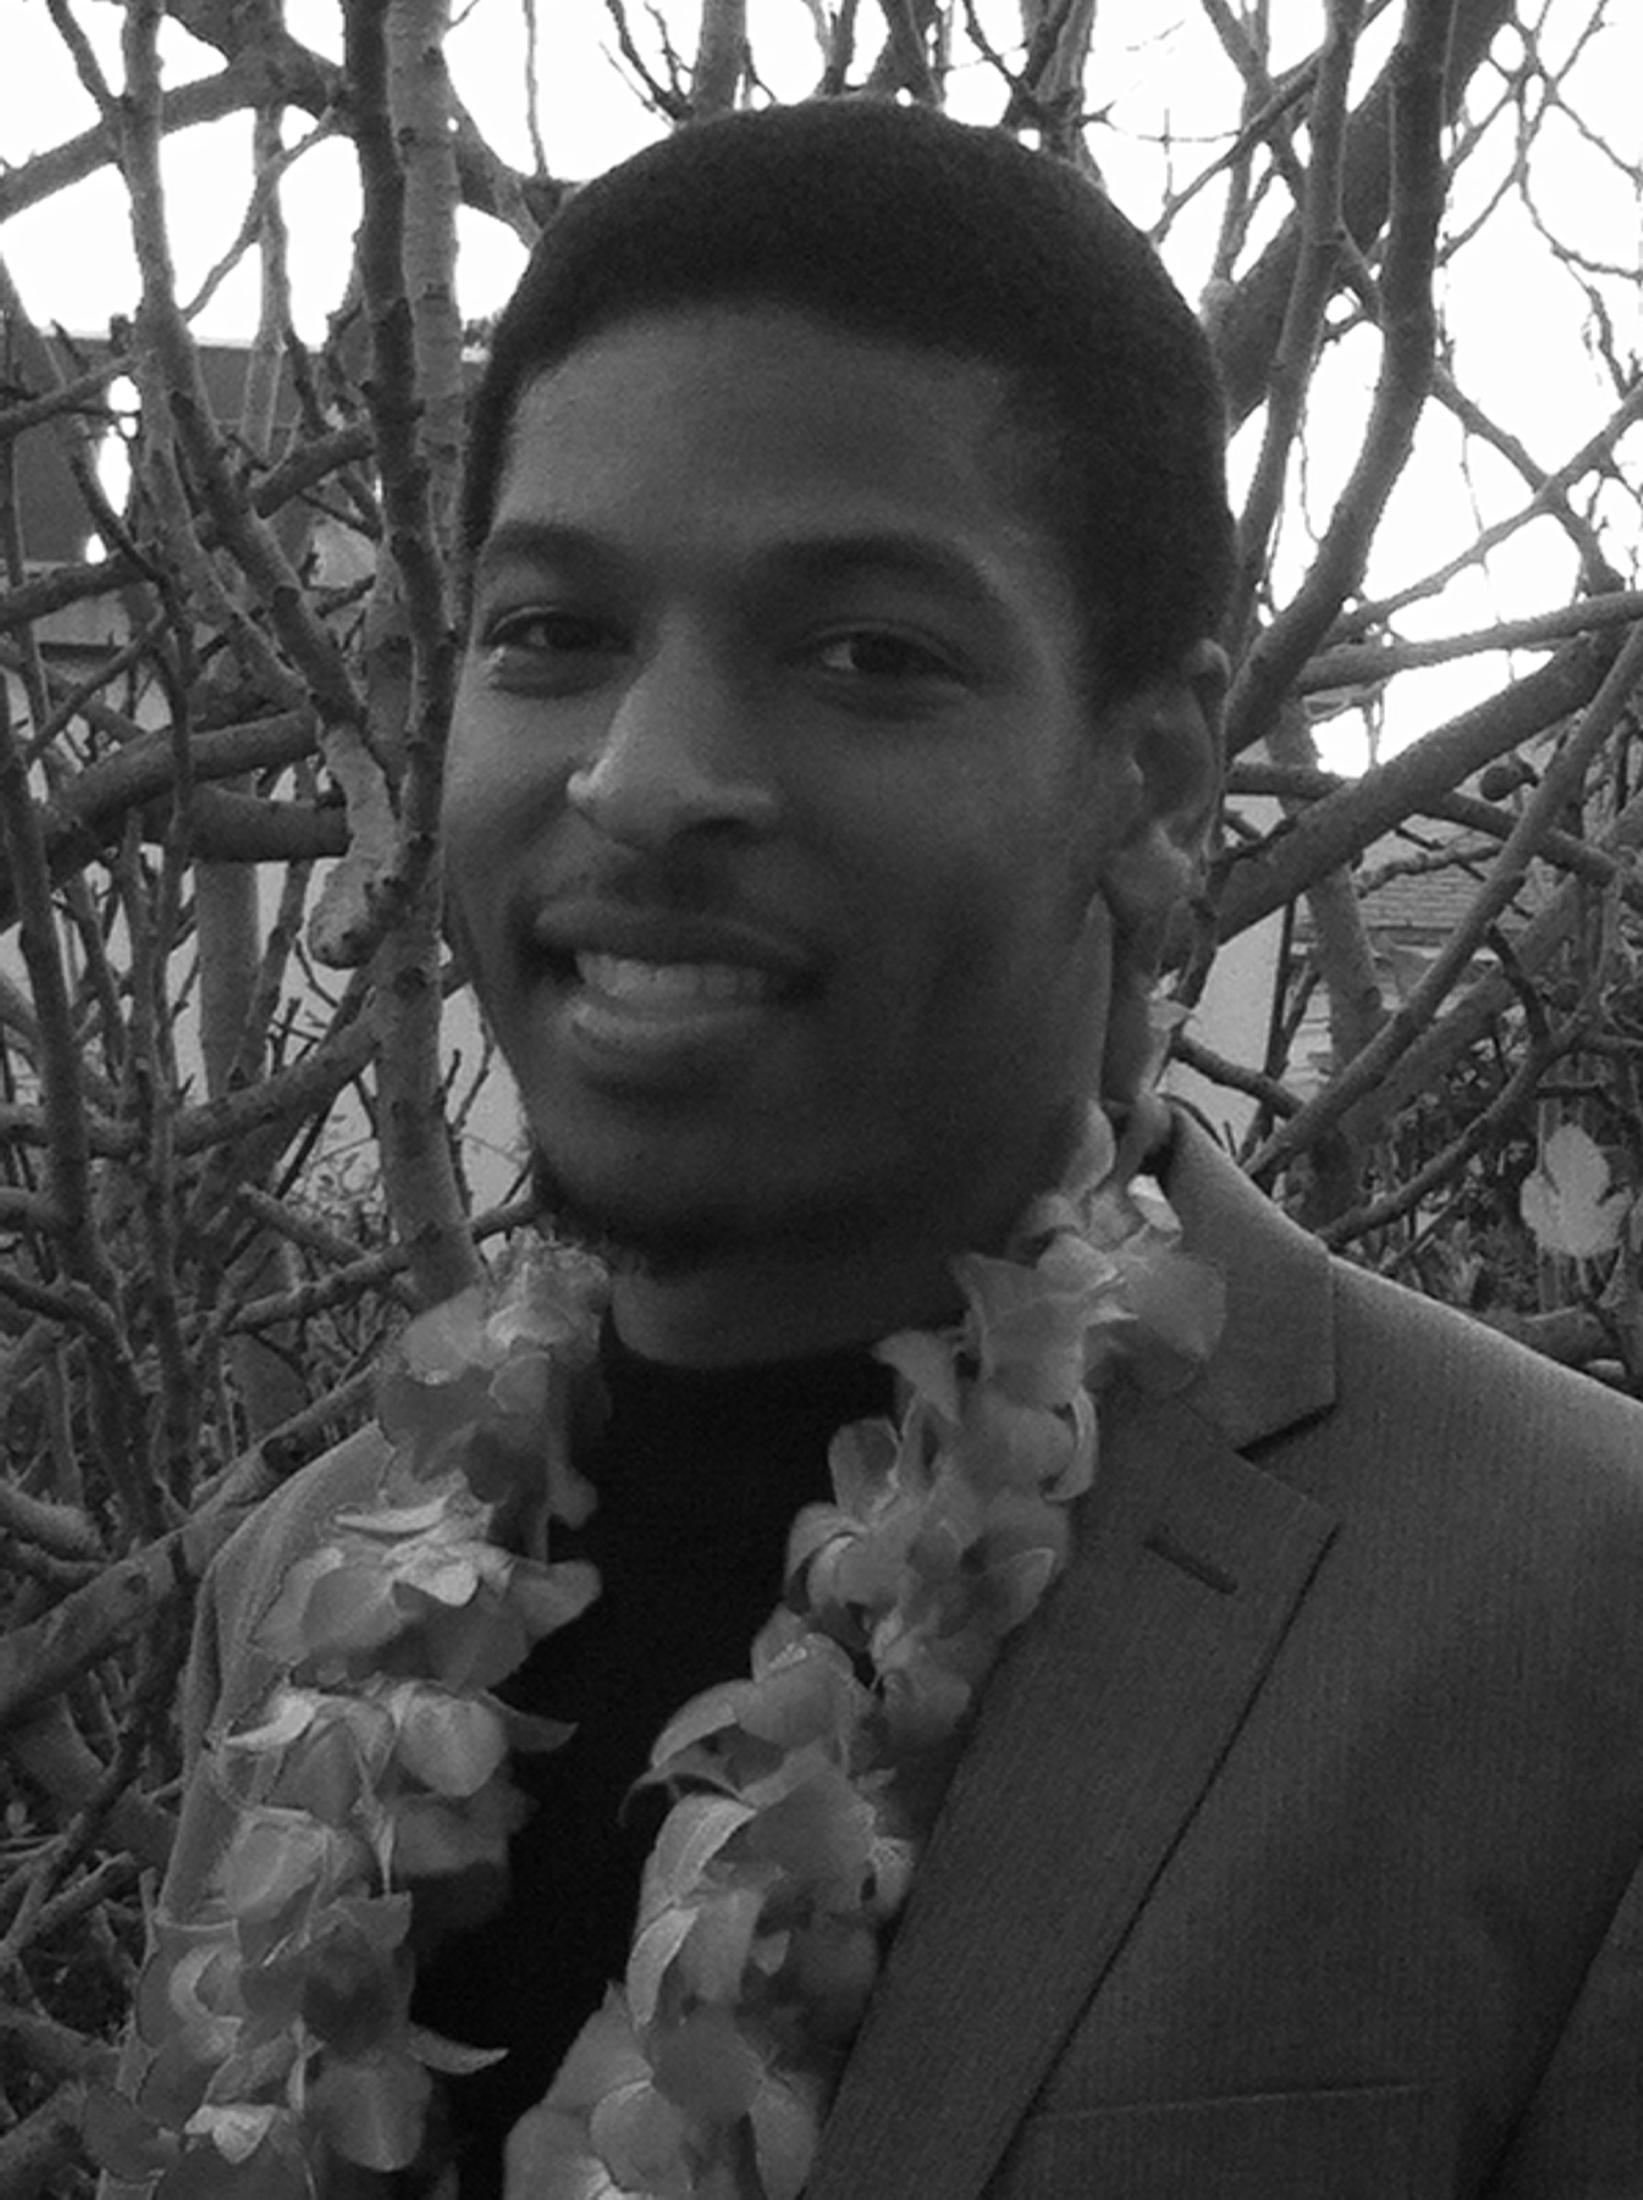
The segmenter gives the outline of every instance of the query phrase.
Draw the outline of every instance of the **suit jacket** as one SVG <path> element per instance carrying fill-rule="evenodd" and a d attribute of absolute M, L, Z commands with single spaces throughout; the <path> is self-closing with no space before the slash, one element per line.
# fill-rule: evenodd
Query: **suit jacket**
<path fill-rule="evenodd" d="M 1184 1125 L 1168 1183 L 1191 1245 L 1225 1270 L 1230 1316 L 1214 1361 L 1188 1392 L 1161 1401 L 1121 1389 L 1102 1408 L 1102 1456 L 1068 1572 L 1001 1661 L 929 1846 L 823 2137 L 807 2200 L 1428 2200 L 1637 2200 L 1643 2179 L 1643 1412 L 1441 1307 L 1332 1260 Z M 191 1733 L 250 1710 L 273 1678 L 248 1641 L 286 1566 L 336 1504 L 370 1487 L 384 1448 L 367 1432 L 280 1492 L 224 1550 L 204 1595 L 188 1709 Z M 167 1884 L 171 1907 L 185 1915 L 223 1835 L 220 1813 L 196 1779 Z"/>

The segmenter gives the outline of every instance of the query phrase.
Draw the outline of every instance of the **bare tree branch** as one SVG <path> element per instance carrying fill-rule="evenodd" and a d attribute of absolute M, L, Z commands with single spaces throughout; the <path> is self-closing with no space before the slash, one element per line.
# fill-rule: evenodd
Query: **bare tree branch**
<path fill-rule="evenodd" d="M 1376 1036 L 1330 1086 L 1283 1126 L 1251 1164 L 1251 1175 L 1266 1181 L 1290 1155 L 1303 1150 L 1344 1118 L 1353 1105 L 1376 1086 L 1432 1020 L 1435 1011 L 1464 972 L 1481 939 L 1520 888 L 1539 845 L 1584 782 L 1586 771 L 1598 749 L 1611 738 L 1643 674 L 1643 629 L 1627 641 L 1588 709 L 1578 730 L 1571 735 L 1528 802 L 1483 891 L 1407 999 Z"/>
<path fill-rule="evenodd" d="M 1227 707 L 1227 753 L 1237 755 L 1263 735 L 1282 695 L 1322 639 L 1345 599 L 1361 581 L 1376 526 L 1409 450 L 1431 378 L 1435 328 L 1430 284 L 1443 199 L 1441 145 L 1443 75 L 1452 0 L 1410 0 L 1390 68 L 1392 163 L 1397 185 L 1381 283 L 1383 360 L 1363 445 L 1303 584 L 1283 612 L 1253 641 L 1233 684 Z"/>
<path fill-rule="evenodd" d="M 734 110 L 747 61 L 748 41 L 746 0 L 702 0 L 698 40 L 691 80 L 691 107 L 693 119 L 702 120 Z"/>
<path fill-rule="evenodd" d="M 1256 264 L 1222 302 L 1213 324 L 1217 358 L 1233 421 L 1241 422 L 1263 398 L 1302 239 L 1299 215 L 1290 218 Z M 1385 225 L 1393 193 L 1391 113 L 1396 62 L 1384 70 L 1354 112 L 1347 136 L 1342 177 L 1342 208 L 1347 231 L 1359 251 L 1368 254 Z M 1454 114 L 1469 80 L 1510 12 L 1512 0 L 1441 0 L 1448 20 L 1443 96 L 1444 115 Z"/>
<path fill-rule="evenodd" d="M 1248 859 L 1233 858 L 1216 902 L 1218 936 L 1228 940 L 1295 898 L 1311 881 L 1356 855 L 1409 814 L 1431 814 L 1431 801 L 1452 791 L 1484 765 L 1559 723 L 1597 694 L 1610 654 L 1597 643 L 1580 642 L 1559 653 L 1550 663 L 1460 716 L 1308 810 L 1285 836 Z"/>

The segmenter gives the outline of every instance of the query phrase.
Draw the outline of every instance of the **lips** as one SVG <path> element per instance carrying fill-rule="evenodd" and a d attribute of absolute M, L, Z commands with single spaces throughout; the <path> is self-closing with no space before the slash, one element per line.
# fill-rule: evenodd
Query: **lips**
<path fill-rule="evenodd" d="M 537 905 L 523 916 L 522 950 L 548 980 L 551 1024 L 567 1061 L 608 1096 L 719 1091 L 726 1077 L 740 1074 L 789 1031 L 792 1008 L 815 994 L 821 983 L 821 962 L 807 947 L 762 925 L 660 910 L 564 901 Z"/>
<path fill-rule="evenodd" d="M 820 979 L 820 961 L 807 946 L 760 925 L 661 910 L 556 903 L 537 908 L 523 920 L 526 951 L 546 961 L 552 975 L 564 983 L 575 983 L 610 1000 L 655 1008 L 768 1003 L 796 999 L 814 990 Z"/>
<path fill-rule="evenodd" d="M 695 1004 L 724 1004 L 778 999 L 780 982 L 769 972 L 726 963 L 661 963 L 632 958 L 586 953 L 576 956 L 576 971 L 583 984 L 614 1001 L 666 1010 Z"/>

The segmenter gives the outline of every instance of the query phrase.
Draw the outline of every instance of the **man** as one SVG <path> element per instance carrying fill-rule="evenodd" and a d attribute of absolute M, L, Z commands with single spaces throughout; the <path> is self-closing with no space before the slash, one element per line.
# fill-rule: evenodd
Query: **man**
<path fill-rule="evenodd" d="M 598 1567 L 599 1599 L 558 1623 L 502 1693 L 577 1732 L 517 1768 L 536 1813 L 513 1840 L 508 1906 L 425 1956 L 413 2014 L 508 2060 L 452 2080 L 444 2148 L 466 2195 L 795 2193 L 825 2200 L 1632 2194 L 1643 2190 L 1643 1949 L 1633 1875 L 1643 1834 L 1643 1424 L 1631 1408 L 1323 1255 L 1139 1090 L 1147 988 L 1164 923 L 1192 880 L 1215 783 L 1216 627 L 1231 561 L 1214 382 L 1192 320 L 1135 233 L 1070 172 L 928 114 L 853 102 L 704 125 L 642 155 L 573 201 L 503 318 L 475 418 L 466 510 L 474 586 L 445 813 L 454 930 L 519 1087 L 549 1209 L 608 1252 L 615 1280 L 599 1353 L 608 1410 L 558 1448 L 555 1546 Z M 271 1758 L 285 1834 L 326 1782 L 286 1756 L 334 1715 L 311 1614 L 372 1533 L 412 1537 L 368 1435 L 285 1491 L 220 1562 L 201 1626 L 193 1728 L 210 1727 L 166 1901 L 180 1933 L 151 2001 L 230 2051 L 285 1975 L 296 1878 L 223 1830 L 235 1752 Z M 330 2131 L 352 2161 L 409 2159 L 343 2123 L 338 2075 L 389 2066 L 360 2010 L 354 1942 L 301 1986 Z M 256 2097 L 195 2092 L 218 2163 L 270 2165 L 302 2088 Z M 1185 1228 L 1185 1264 L 1126 1186 L 1143 1151 Z M 425 1803 L 459 1791 L 446 1751 L 416 1741 Z M 450 1443 L 390 1400 L 395 1456 Z M 1043 1335 L 1079 1305 L 1073 1396 Z M 212 1998 L 231 1896 L 238 2001 Z M 1080 1150 L 1114 1171 L 1092 1205 L 1076 1184 Z"/>

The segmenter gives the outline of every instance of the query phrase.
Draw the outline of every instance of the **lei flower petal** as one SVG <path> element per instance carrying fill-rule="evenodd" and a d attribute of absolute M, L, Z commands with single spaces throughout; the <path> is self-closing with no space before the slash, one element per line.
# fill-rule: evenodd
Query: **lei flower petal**
<path fill-rule="evenodd" d="M 1154 1187 L 1119 1177 L 1111 1129 L 1096 1111 L 1063 1186 L 1033 1203 L 1004 1258 L 967 1256 L 954 1264 L 966 1311 L 948 1331 L 899 1333 L 875 1348 L 898 1376 L 899 1415 L 841 1429 L 828 1455 L 834 1502 L 801 1511 L 789 1539 L 787 1598 L 755 1641 L 749 1672 L 684 1704 L 656 1740 L 648 1776 L 673 1798 L 646 1869 L 626 1977 L 582 2029 L 544 2098 L 507 2141 L 510 2200 L 799 2200 L 834 2084 L 877 1978 L 884 1930 L 900 1910 L 999 1647 L 1039 1606 L 1068 1558 L 1072 1506 L 1098 1470 L 1098 1424 L 1091 1393 L 1122 1363 L 1152 1387 L 1185 1381 L 1208 1354 L 1221 1321 L 1220 1281 L 1181 1251 L 1176 1221 Z M 283 1675 L 251 1722 L 217 1740 L 215 1767 L 237 1815 L 201 1915 L 160 1921 L 137 1997 L 137 2035 L 154 2053 L 136 2104 L 103 2104 L 87 2124 L 98 2155 L 118 2173 L 158 2177 L 158 2200 L 312 2200 L 334 2158 L 391 2173 L 418 2158 L 434 2071 L 457 2077 L 495 2058 L 411 2025 L 409 1931 L 416 1888 L 436 1878 L 499 1888 L 523 1805 L 506 1777 L 509 1749 L 557 1747 L 568 1729 L 508 1711 L 488 1692 L 598 1592 L 590 1567 L 547 1561 L 547 1527 L 585 1518 L 594 1497 L 569 1458 L 575 1384 L 593 1361 L 602 1280 L 585 1260 L 552 1256 L 522 1266 L 495 1301 L 471 1291 L 413 1323 L 383 1381 L 379 1418 L 395 1449 L 377 1504 L 339 1511 L 323 1544 L 291 1566 L 258 1632 Z"/>
<path fill-rule="evenodd" d="M 976 1699 L 1004 1639 L 1036 1609 L 1068 1556 L 1070 1502 L 1091 1485 L 1099 1433 L 1087 1384 L 1147 1343 L 1158 1365 L 1201 1357 L 1216 1328 L 1216 1295 L 1164 1225 L 1168 1211 L 1105 1181 L 1115 1149 L 1097 1118 L 1064 1191 L 1035 1205 L 1007 1258 L 968 1257 L 955 1265 L 968 1311 L 952 1332 L 897 1334 L 877 1348 L 904 1388 L 899 1423 L 867 1422 L 839 1432 L 829 1455 L 835 1502 L 801 1512 L 788 1544 L 789 1608 L 756 1643 L 750 1680 L 719 1685 L 683 1707 L 657 1741 L 651 1770 L 676 1796 L 649 1864 L 625 1995 L 607 2002 L 547 2098 L 553 2144 L 597 2190 L 794 2200 L 808 2174 L 828 2090 L 877 1977 L 881 1928 L 899 1909 Z M 524 2177 L 509 2192 L 537 2193 Z"/>
<path fill-rule="evenodd" d="M 495 1527 L 510 1490 L 492 1486 L 506 1461 L 515 1481 L 541 1476 L 539 1419 L 570 1371 L 593 1360 L 598 1306 L 579 1273 L 574 1292 L 551 1256 L 529 1267 L 492 1308 L 473 1293 L 412 1323 L 383 1382 L 383 1420 L 395 1445 L 378 1505 L 340 1509 L 323 1544 L 291 1565 L 257 1633 L 283 1676 L 250 1722 L 216 1738 L 211 1768 L 236 1814 L 200 1916 L 185 1922 L 160 1918 L 137 1998 L 137 2036 L 154 2050 L 134 2114 L 102 2119 L 104 2157 L 116 2171 L 140 2156 L 165 2200 L 312 2200 L 333 2158 L 388 2172 L 409 2166 L 421 2146 L 433 2070 L 461 2074 L 493 2059 L 409 2023 L 411 1887 L 424 1880 L 468 1874 L 504 1885 L 508 1841 L 526 1809 L 505 1776 L 510 1746 L 555 1747 L 569 1729 L 507 1713 L 488 1693 L 545 1633 L 575 1617 L 598 1591 L 592 1568 L 530 1557 L 500 1544 Z M 568 1464 L 547 1482 L 576 1510 L 587 1492 Z"/>

